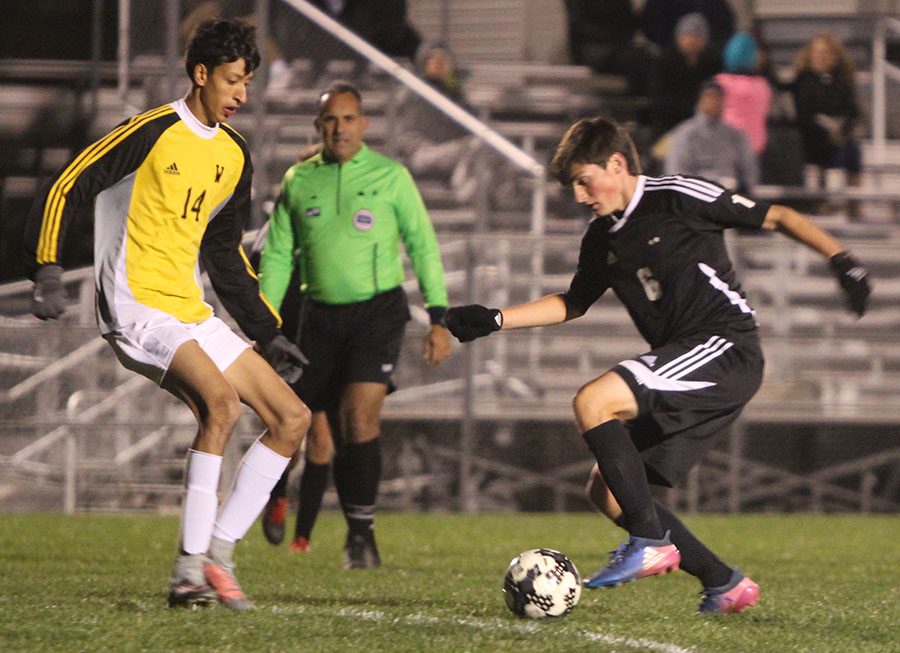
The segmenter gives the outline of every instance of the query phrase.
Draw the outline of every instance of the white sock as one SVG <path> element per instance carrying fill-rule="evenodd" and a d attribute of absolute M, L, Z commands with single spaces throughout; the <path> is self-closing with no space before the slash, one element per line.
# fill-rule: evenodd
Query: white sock
<path fill-rule="evenodd" d="M 202 452 L 189 449 L 186 473 L 186 488 L 182 512 L 182 550 L 189 554 L 203 554 L 208 549 L 218 506 L 217 492 L 222 461 L 222 456 Z"/>
<path fill-rule="evenodd" d="M 244 536 L 258 516 L 267 502 L 271 491 L 290 461 L 290 457 L 281 456 L 257 440 L 248 449 L 235 476 L 235 481 L 230 493 L 224 500 L 212 535 L 228 542 L 235 542 Z"/>

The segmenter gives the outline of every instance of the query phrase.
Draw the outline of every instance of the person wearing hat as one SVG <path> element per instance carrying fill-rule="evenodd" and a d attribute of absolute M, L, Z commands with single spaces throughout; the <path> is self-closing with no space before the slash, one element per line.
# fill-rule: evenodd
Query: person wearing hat
<path fill-rule="evenodd" d="M 703 17 L 707 23 L 709 39 L 715 49 L 720 49 L 735 31 L 735 14 L 728 0 L 645 0 L 640 16 L 640 28 L 647 39 L 661 48 L 665 48 L 675 37 L 679 20 L 686 15 L 695 12 Z"/>
<path fill-rule="evenodd" d="M 658 138 L 680 123 L 693 115 L 696 100 L 703 82 L 721 71 L 721 60 L 709 47 L 709 25 L 701 13 L 692 13 L 681 17 L 677 23 L 673 45 L 662 52 L 655 65 L 650 82 L 650 95 L 651 103 L 649 120 L 654 138 Z"/>
<path fill-rule="evenodd" d="M 727 42 L 723 55 L 724 72 L 716 76 L 716 80 L 725 90 L 723 122 L 743 131 L 756 154 L 761 154 L 765 148 L 767 139 L 766 121 L 772 102 L 772 90 L 767 79 L 758 71 L 758 49 L 754 37 L 748 32 L 738 32 Z"/>

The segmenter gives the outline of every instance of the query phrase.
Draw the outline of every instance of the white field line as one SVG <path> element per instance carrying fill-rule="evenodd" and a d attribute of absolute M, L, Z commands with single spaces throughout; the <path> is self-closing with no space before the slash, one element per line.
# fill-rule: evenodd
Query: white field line
<path fill-rule="evenodd" d="M 381 611 L 346 608 L 341 608 L 335 615 L 374 622 L 399 623 L 414 625 L 452 625 L 491 632 L 506 631 L 528 634 L 540 632 L 541 629 L 537 622 L 510 622 L 498 620 L 485 620 L 470 618 L 444 618 L 417 613 L 398 616 L 391 615 Z M 595 631 L 574 631 L 566 634 L 584 640 L 635 649 L 657 651 L 661 653 L 690 653 L 694 649 L 681 647 L 671 643 L 659 642 L 644 638 L 634 638 L 617 636 Z M 273 606 L 272 613 L 300 613 L 308 611 L 304 606 L 287 607 Z"/>

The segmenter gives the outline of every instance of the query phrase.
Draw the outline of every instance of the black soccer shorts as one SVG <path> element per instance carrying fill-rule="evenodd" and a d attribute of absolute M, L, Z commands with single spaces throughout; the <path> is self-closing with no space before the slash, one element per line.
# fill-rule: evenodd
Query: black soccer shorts
<path fill-rule="evenodd" d="M 687 473 L 715 443 L 718 436 L 737 419 L 743 408 L 759 389 L 763 376 L 764 360 L 756 332 L 726 335 L 704 335 L 679 340 L 618 364 L 613 369 L 630 387 L 637 401 L 639 412 L 638 417 L 626 423 L 632 439 L 643 458 L 649 482 L 669 487 L 683 480 Z"/>
<path fill-rule="evenodd" d="M 336 407 L 345 385 L 355 382 L 372 382 L 390 384 L 392 374 L 397 363 L 406 325 L 410 318 L 408 300 L 402 288 L 398 287 L 362 302 L 340 305 L 327 304 L 305 299 L 299 326 L 299 347 L 309 360 L 301 378 L 292 388 L 313 412 Z"/>

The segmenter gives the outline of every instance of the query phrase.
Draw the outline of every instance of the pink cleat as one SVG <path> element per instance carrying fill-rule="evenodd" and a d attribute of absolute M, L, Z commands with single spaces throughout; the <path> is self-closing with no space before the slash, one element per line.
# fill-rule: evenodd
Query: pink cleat
<path fill-rule="evenodd" d="M 758 600 L 760 592 L 759 586 L 752 580 L 742 575 L 738 569 L 734 569 L 731 578 L 727 584 L 719 587 L 704 588 L 701 594 L 702 599 L 699 608 L 700 613 L 722 614 L 727 613 L 737 613 L 742 611 L 746 608 L 754 606 Z"/>

